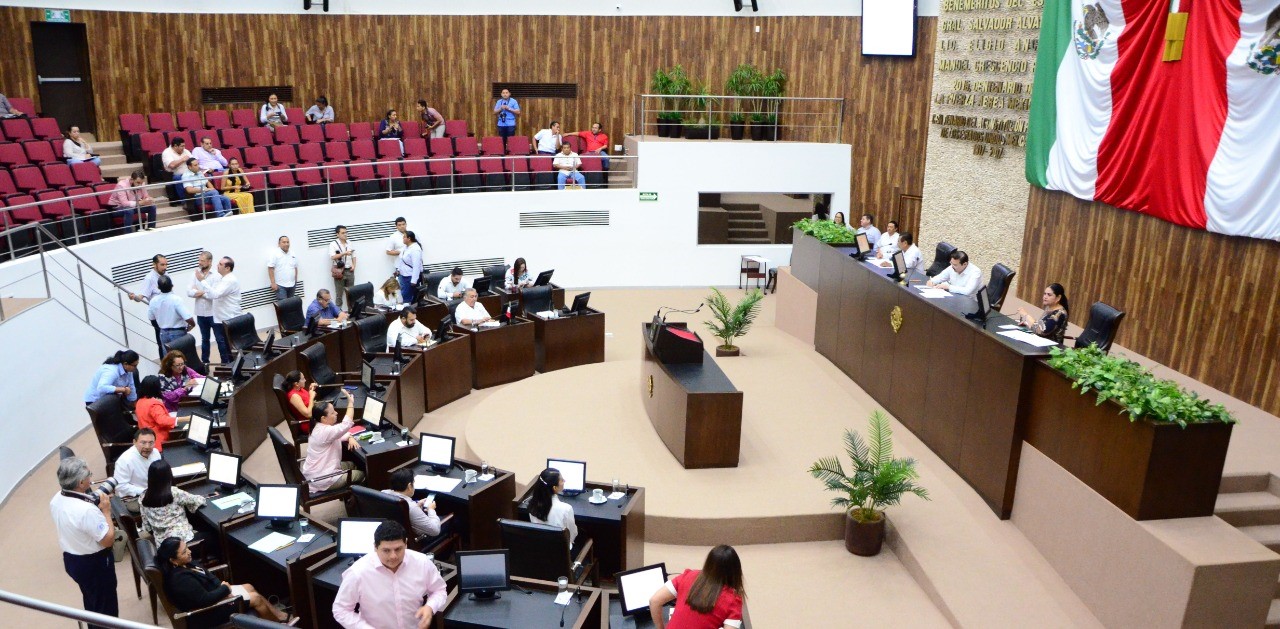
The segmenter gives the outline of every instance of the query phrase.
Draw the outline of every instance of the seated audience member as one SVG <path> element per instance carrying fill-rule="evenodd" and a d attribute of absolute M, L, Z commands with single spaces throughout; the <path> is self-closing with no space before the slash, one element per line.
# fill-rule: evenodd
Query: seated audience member
<path fill-rule="evenodd" d="M 390 139 L 403 140 L 403 130 L 399 120 L 397 110 L 387 110 L 386 117 L 379 123 L 378 134 L 379 139 Z"/>
<path fill-rule="evenodd" d="M 28 112 L 23 112 L 13 108 L 10 102 L 4 94 L 0 93 L 0 119 L 24 117 L 28 117 Z"/>
<path fill-rule="evenodd" d="M 897 221 L 888 221 L 886 229 L 880 237 L 876 250 L 876 258 L 887 259 L 892 257 L 893 253 L 899 251 L 898 242 L 899 241 L 897 225 Z"/>
<path fill-rule="evenodd" d="M 413 500 L 414 491 L 414 472 L 409 469 L 399 469 L 392 473 L 389 480 L 390 488 L 381 491 L 383 493 L 398 496 L 409 504 L 410 519 L 414 534 L 418 536 L 433 537 L 440 535 L 441 531 L 441 522 L 435 511 L 435 501 L 428 502 L 426 498 L 418 501 Z"/>
<path fill-rule="evenodd" d="M 845 220 L 843 212 L 836 211 L 831 221 L 836 225 L 841 226 L 847 228 L 849 227 Z"/>
<path fill-rule="evenodd" d="M 859 226 L 855 233 L 866 233 L 869 245 L 873 248 L 877 247 L 881 233 L 879 229 L 874 226 L 874 217 L 870 214 L 863 214 L 860 219 Z"/>
<path fill-rule="evenodd" d="M 232 158 L 228 161 L 226 175 L 221 181 L 220 187 L 223 195 L 232 200 L 238 209 L 240 214 L 254 213 L 254 202 L 250 184 L 237 158 Z"/>
<path fill-rule="evenodd" d="M 144 230 L 156 228 L 156 208 L 155 201 L 142 186 L 146 185 L 143 170 L 136 170 L 128 177 L 121 177 L 109 200 L 109 205 L 115 208 L 122 215 L 124 231 L 133 232 L 135 222 Z"/>
<path fill-rule="evenodd" d="M 741 562 L 732 546 L 720 545 L 710 551 L 701 570 L 687 570 L 670 580 L 651 597 L 649 606 L 654 625 L 659 629 L 714 629 L 742 627 L 745 593 Z M 662 606 L 675 600 L 675 608 L 670 620 L 666 620 Z"/>
<path fill-rule="evenodd" d="M 572 152 L 569 143 L 563 143 L 560 151 L 553 160 L 553 167 L 559 171 L 557 177 L 557 189 L 563 190 L 566 186 L 566 181 L 571 181 L 581 188 L 585 183 L 585 178 L 579 171 L 581 160 L 576 153 Z"/>
<path fill-rule="evenodd" d="M 315 104 L 305 112 L 305 118 L 308 123 L 319 124 L 326 124 L 335 121 L 335 113 L 333 108 L 329 105 L 326 97 L 322 95 L 315 100 Z"/>
<path fill-rule="evenodd" d="M 444 137 L 445 126 L 444 125 L 444 117 L 436 110 L 428 105 L 426 99 L 421 99 L 417 101 L 416 107 L 422 122 L 421 138 L 437 138 Z"/>
<path fill-rule="evenodd" d="M 521 109 L 516 99 L 512 97 L 509 89 L 504 88 L 500 94 L 500 98 L 495 103 L 493 111 L 496 115 L 496 120 L 498 135 L 505 139 L 515 134 L 517 120 L 521 113 Z"/>
<path fill-rule="evenodd" d="M 560 124 L 556 121 L 552 121 L 548 128 L 541 129 L 533 137 L 537 152 L 544 155 L 555 155 L 563 142 Z"/>
<path fill-rule="evenodd" d="M 384 282 L 375 293 L 374 298 L 375 304 L 390 308 L 398 308 L 402 303 L 399 291 L 399 282 L 393 274 L 389 279 Z"/>
<path fill-rule="evenodd" d="M 186 149 L 185 140 L 179 136 L 175 136 L 171 141 L 170 146 L 161 153 L 161 161 L 165 170 L 171 174 L 173 180 L 181 180 L 189 170 L 187 164 L 192 157 L 191 152 Z"/>
<path fill-rule="evenodd" d="M 564 490 L 564 480 L 562 474 L 556 468 L 547 468 L 542 471 L 534 482 L 533 489 L 528 505 L 529 518 L 532 522 L 554 526 L 568 530 L 571 548 L 574 544 L 578 534 L 573 507 L 567 503 L 560 501 L 558 495 Z"/>
<path fill-rule="evenodd" d="M 214 147 L 212 138 L 208 137 L 204 137 L 201 141 L 201 145 L 192 152 L 192 157 L 197 160 L 200 170 L 206 174 L 224 171 L 228 165 L 228 161 L 222 154 L 221 150 Z"/>
<path fill-rule="evenodd" d="M 1069 306 L 1064 287 L 1058 283 L 1052 283 L 1044 289 L 1042 297 L 1043 312 L 1039 320 L 1035 319 L 1023 308 L 1019 308 L 1016 315 L 1019 325 L 1026 327 L 1033 333 L 1044 338 L 1052 340 L 1060 344 L 1063 343 L 1068 320 Z"/>
<path fill-rule="evenodd" d="M 161 459 L 160 451 L 155 448 L 156 442 L 155 432 L 148 428 L 141 428 L 136 431 L 132 446 L 121 454 L 116 460 L 113 477 L 117 483 L 115 493 L 131 513 L 138 514 L 140 510 L 140 499 L 147 489 L 150 464 Z"/>
<path fill-rule="evenodd" d="M 303 433 L 310 433 L 311 421 L 314 410 L 315 396 L 318 386 L 315 382 L 308 384 L 305 377 L 300 371 L 295 370 L 286 374 L 283 386 L 293 418 L 300 423 L 300 428 Z"/>
<path fill-rule="evenodd" d="M 908 273 L 914 272 L 923 273 L 925 268 L 924 263 L 923 256 L 919 248 L 914 243 L 914 239 L 911 232 L 900 232 L 898 249 L 903 252 L 905 265 Z"/>
<path fill-rule="evenodd" d="M 160 292 L 152 296 L 148 305 L 147 314 L 148 318 L 159 332 L 160 348 L 161 353 L 167 351 L 168 344 L 186 334 L 195 328 L 194 317 L 180 298 L 172 292 L 173 286 L 172 280 L 165 274 L 157 279 L 157 287 Z"/>
<path fill-rule="evenodd" d="M 179 611 L 189 612 L 211 606 L 229 597 L 238 596 L 245 600 L 258 617 L 283 623 L 291 618 L 274 607 L 249 584 L 232 585 L 220 579 L 193 562 L 192 554 L 186 542 L 177 537 L 161 538 L 156 551 L 156 563 L 163 575 L 166 597 Z"/>
<path fill-rule="evenodd" d="M 350 391 L 343 389 L 342 393 L 346 399 L 345 415 L 340 423 L 333 403 L 325 402 L 323 406 L 314 408 L 312 429 L 308 441 L 307 453 L 301 470 L 303 477 L 308 480 L 311 493 L 318 493 L 348 485 L 348 476 L 342 472 L 352 470 L 349 481 L 353 484 L 362 484 L 365 474 L 348 461 L 342 461 L 342 449 L 344 445 L 350 450 L 358 448 L 358 441 L 348 433 L 354 425 L 354 399 Z"/>
<path fill-rule="evenodd" d="M 442 280 L 438 287 L 437 294 L 438 298 L 442 300 L 454 300 L 462 298 L 467 287 L 464 285 L 462 268 L 458 267 L 454 267 L 449 278 Z"/>
<path fill-rule="evenodd" d="M 528 270 L 526 260 L 522 257 L 518 257 L 513 263 L 512 268 L 508 269 L 504 278 L 504 287 L 509 292 L 518 292 L 525 288 L 533 286 L 534 280 Z"/>
<path fill-rule="evenodd" d="M 63 148 L 63 153 L 66 160 L 69 164 L 73 164 L 85 162 L 91 162 L 99 166 L 101 165 L 101 157 L 91 152 L 89 145 L 81 137 L 80 131 L 78 126 L 73 125 L 68 128 L 68 137 L 64 139 Z"/>
<path fill-rule="evenodd" d="M 123 396 L 128 403 L 136 402 L 137 397 L 136 384 L 136 373 L 139 360 L 139 355 L 132 350 L 121 350 L 105 360 L 96 371 L 88 388 L 84 393 L 83 400 L 86 405 L 92 404 L 105 395 L 117 394 Z"/>
<path fill-rule="evenodd" d="M 398 522 L 385 521 L 376 528 L 374 535 L 375 551 L 356 560 L 342 575 L 341 584 L 331 609 L 333 617 L 342 626 L 350 629 L 431 627 L 433 617 L 444 610 L 448 597 L 446 585 L 433 561 L 423 554 L 408 548 L 409 535 Z"/>
<path fill-rule="evenodd" d="M 153 539 L 161 540 L 174 537 L 188 543 L 198 539 L 202 540 L 209 537 L 208 533 L 195 531 L 188 518 L 188 513 L 192 513 L 206 504 L 206 497 L 193 494 L 175 486 L 171 466 L 166 460 L 162 459 L 149 464 L 147 487 L 141 500 L 141 512 L 144 529 L 151 533 Z"/>
<path fill-rule="evenodd" d="M 432 338 L 432 332 L 417 320 L 416 314 L 413 309 L 405 309 L 400 312 L 399 318 L 389 323 L 386 339 L 388 351 L 392 349 L 398 340 L 402 347 L 426 346 Z"/>
<path fill-rule="evenodd" d="M 209 180 L 199 172 L 199 164 L 197 160 L 190 157 L 187 161 L 188 170 L 182 177 L 181 185 L 188 196 L 192 198 L 199 198 L 212 205 L 215 215 L 219 217 L 224 217 L 233 214 L 231 200 L 217 191 Z"/>
<path fill-rule="evenodd" d="M 982 283 L 982 270 L 976 265 L 970 264 L 967 253 L 961 250 L 951 252 L 950 259 L 950 266 L 927 282 L 927 286 L 940 288 L 955 294 L 972 295 L 978 290 Z"/>
<path fill-rule="evenodd" d="M 315 300 L 307 307 L 306 316 L 308 319 L 314 316 L 319 317 L 319 324 L 322 325 L 345 322 L 348 317 L 347 313 L 340 311 L 337 305 L 332 302 L 330 290 L 325 289 L 321 289 L 317 292 Z"/>
<path fill-rule="evenodd" d="M 139 428 L 147 428 L 153 430 L 156 436 L 155 450 L 162 451 L 164 446 L 168 441 L 169 433 L 176 427 L 177 419 L 170 415 L 161 396 L 160 381 L 157 376 L 152 375 L 142 379 L 138 387 L 138 398 L 136 403 L 135 414 Z"/>
<path fill-rule="evenodd" d="M 177 350 L 171 350 L 166 353 L 161 362 L 159 377 L 161 393 L 166 409 L 170 412 L 176 412 L 183 397 L 191 394 L 203 377 L 193 369 L 187 366 L 184 354 Z"/>
<path fill-rule="evenodd" d="M 478 302 L 478 292 L 473 288 L 466 288 L 463 302 L 457 305 L 454 316 L 455 321 L 460 325 L 473 327 L 477 325 L 491 321 L 492 319 L 487 312 L 483 304 Z"/>
<path fill-rule="evenodd" d="M 287 114 L 283 105 L 279 103 L 278 94 L 270 94 L 266 103 L 260 108 L 259 117 L 260 124 L 267 126 L 273 131 L 278 127 L 288 124 L 288 119 Z"/>
<path fill-rule="evenodd" d="M 583 152 L 584 155 L 597 155 L 601 157 L 604 170 L 609 170 L 609 136 L 602 131 L 602 125 L 598 122 L 592 124 L 589 131 L 581 131 L 568 134 L 569 135 L 575 135 L 583 139 L 585 146 Z"/>

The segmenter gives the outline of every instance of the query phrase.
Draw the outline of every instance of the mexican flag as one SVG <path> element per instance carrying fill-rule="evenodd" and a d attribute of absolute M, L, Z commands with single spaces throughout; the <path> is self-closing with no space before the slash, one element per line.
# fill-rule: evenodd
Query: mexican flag
<path fill-rule="evenodd" d="M 1280 45 L 1280 0 L 1174 0 L 1174 10 L 1186 14 L 1187 22 L 1181 60 L 1162 61 L 1171 0 L 1046 0 L 1036 67 L 1026 163 L 1027 181 L 1042 187 L 1148 214 L 1177 224 L 1225 234 L 1280 240 L 1280 67 L 1276 56 Z"/>

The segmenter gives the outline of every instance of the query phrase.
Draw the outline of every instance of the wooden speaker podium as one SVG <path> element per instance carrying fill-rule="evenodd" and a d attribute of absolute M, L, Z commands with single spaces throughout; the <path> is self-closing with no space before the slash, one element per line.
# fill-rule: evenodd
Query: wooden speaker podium
<path fill-rule="evenodd" d="M 743 394 L 737 390 L 703 347 L 702 340 L 682 323 L 643 323 L 644 358 L 642 364 L 641 394 L 649 418 L 660 438 L 675 457 L 686 469 L 736 467 L 739 459 Z"/>

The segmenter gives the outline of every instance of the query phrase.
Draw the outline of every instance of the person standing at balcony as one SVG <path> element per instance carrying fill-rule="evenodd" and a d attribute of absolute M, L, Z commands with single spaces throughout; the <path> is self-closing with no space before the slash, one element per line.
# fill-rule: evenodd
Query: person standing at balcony
<path fill-rule="evenodd" d="M 498 135 L 504 139 L 515 135 L 518 118 L 521 114 L 521 108 L 516 99 L 511 96 L 510 90 L 504 88 L 501 92 L 501 97 L 495 104 L 493 109 L 496 117 Z"/>
<path fill-rule="evenodd" d="M 423 126 L 421 134 L 421 138 L 440 138 L 444 137 L 445 128 L 444 123 L 444 117 L 436 110 L 428 105 L 426 99 L 419 99 L 416 106 L 420 116 Z"/>

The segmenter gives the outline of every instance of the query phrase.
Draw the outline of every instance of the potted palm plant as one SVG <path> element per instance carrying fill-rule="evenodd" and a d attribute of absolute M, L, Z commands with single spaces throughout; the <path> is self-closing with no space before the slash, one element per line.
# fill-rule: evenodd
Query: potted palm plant
<path fill-rule="evenodd" d="M 759 289 L 753 289 L 735 307 L 719 289 L 712 287 L 713 293 L 706 299 L 715 320 L 705 322 L 712 334 L 723 342 L 716 349 L 716 356 L 739 356 L 740 348 L 733 343 L 736 338 L 745 335 L 749 330 L 758 312 L 759 304 L 765 294 Z"/>
<path fill-rule="evenodd" d="M 669 99 L 664 97 L 672 94 L 671 87 L 672 79 L 666 71 L 660 68 L 654 71 L 650 83 L 650 88 L 653 93 L 663 97 L 659 99 L 660 109 L 657 115 L 657 129 L 659 137 L 670 137 L 670 127 L 669 120 L 672 113 L 668 111 L 672 106 Z"/>
<path fill-rule="evenodd" d="M 717 99 L 710 95 L 709 85 L 704 84 L 695 90 L 697 94 L 690 99 L 692 109 L 690 117 L 694 123 L 684 125 L 684 137 L 688 139 L 719 139 L 720 129 Z"/>
<path fill-rule="evenodd" d="M 845 545 L 848 552 L 862 556 L 874 556 L 880 552 L 884 536 L 886 517 L 882 508 L 898 504 L 904 494 L 911 493 L 928 500 L 928 491 L 917 485 L 916 460 L 909 458 L 895 459 L 892 455 L 891 428 L 887 417 L 880 411 L 874 411 L 870 417 L 866 442 L 856 431 L 846 430 L 844 436 L 846 452 L 854 466 L 847 474 L 838 457 L 822 457 L 809 468 L 810 474 L 824 483 L 828 490 L 842 494 L 832 499 L 831 506 L 845 508 Z"/>
<path fill-rule="evenodd" d="M 690 96 L 694 91 L 693 81 L 682 66 L 678 63 L 666 73 L 670 80 L 668 87 L 673 108 L 668 117 L 669 136 L 676 138 L 682 137 L 685 114 L 690 108 L 691 100 Z"/>
<path fill-rule="evenodd" d="M 752 64 L 745 63 L 740 65 L 731 72 L 725 83 L 725 94 L 732 96 L 750 96 L 750 87 L 755 81 L 759 73 L 758 69 Z M 737 140 L 743 139 L 746 127 L 746 116 L 742 111 L 742 99 L 732 99 L 732 108 L 729 118 L 729 126 L 732 139 Z"/>
<path fill-rule="evenodd" d="M 780 69 L 776 69 L 773 73 L 761 78 L 762 86 L 761 91 L 763 96 L 774 98 L 781 98 L 785 93 L 787 78 L 785 73 Z M 768 105 L 769 113 L 765 116 L 764 123 L 765 127 L 764 134 L 764 140 L 780 140 L 780 128 L 778 124 L 778 113 L 781 103 L 777 100 L 769 100 Z"/>

